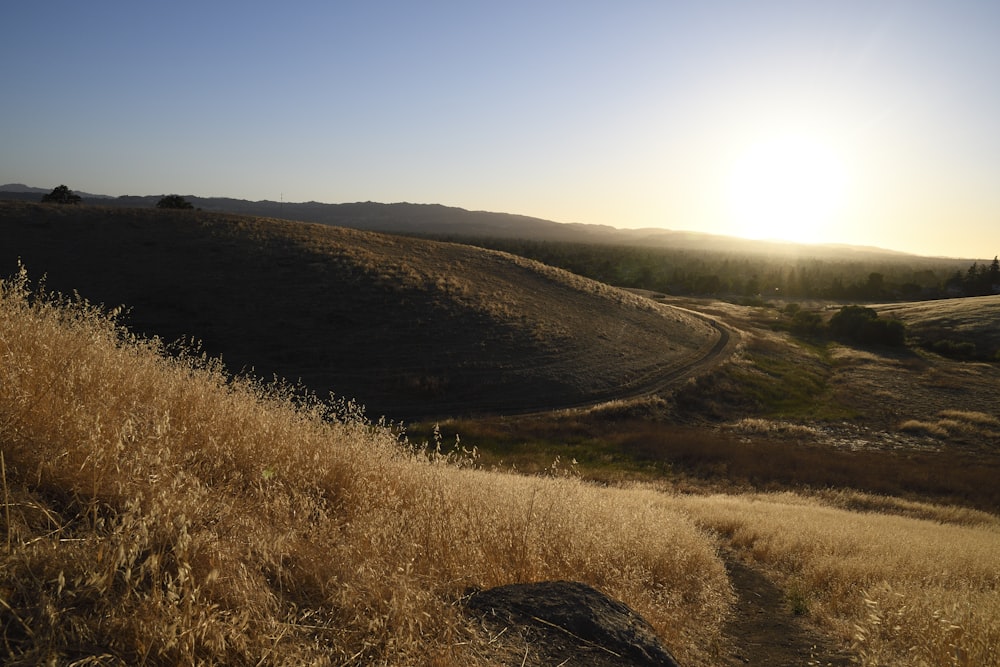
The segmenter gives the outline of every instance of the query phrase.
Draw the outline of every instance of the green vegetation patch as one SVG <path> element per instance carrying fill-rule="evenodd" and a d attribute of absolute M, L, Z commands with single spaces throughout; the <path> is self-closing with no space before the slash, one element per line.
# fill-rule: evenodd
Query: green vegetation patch
<path fill-rule="evenodd" d="M 613 427 L 577 416 L 546 415 L 537 417 L 446 420 L 439 423 L 422 422 L 407 426 L 406 435 L 412 444 L 434 447 L 438 443 L 443 452 L 474 456 L 476 464 L 484 468 L 512 471 L 526 474 L 577 475 L 604 482 L 646 479 L 661 479 L 671 474 L 672 466 L 668 461 L 640 456 L 621 445 L 620 436 L 633 430 L 634 423 L 618 424 Z"/>
<path fill-rule="evenodd" d="M 834 421 L 855 418 L 856 412 L 837 401 L 830 386 L 833 367 L 826 344 L 784 339 L 776 337 L 755 337 L 749 339 L 743 358 L 695 381 L 679 392 L 677 401 L 687 411 L 705 410 L 702 414 L 719 421 L 748 416 L 768 417 L 773 419 Z"/>
<path fill-rule="evenodd" d="M 839 411 L 830 411 L 822 398 L 828 392 L 827 381 L 830 370 L 817 363 L 802 363 L 801 360 L 752 354 L 750 358 L 754 365 L 737 370 L 738 377 L 745 384 L 747 391 L 762 405 L 765 416 L 788 419 L 797 418 L 820 419 L 840 418 L 844 415 Z"/>

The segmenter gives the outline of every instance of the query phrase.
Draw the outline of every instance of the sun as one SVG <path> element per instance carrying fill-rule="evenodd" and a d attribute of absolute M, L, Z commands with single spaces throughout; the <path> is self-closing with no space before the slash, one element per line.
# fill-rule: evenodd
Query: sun
<path fill-rule="evenodd" d="M 845 202 L 847 175 L 842 159 L 832 147 L 813 137 L 796 134 L 775 135 L 751 145 L 733 164 L 729 174 L 727 201 L 730 222 L 736 234 L 747 238 L 780 240 L 811 243 L 828 239 L 833 225 Z"/>

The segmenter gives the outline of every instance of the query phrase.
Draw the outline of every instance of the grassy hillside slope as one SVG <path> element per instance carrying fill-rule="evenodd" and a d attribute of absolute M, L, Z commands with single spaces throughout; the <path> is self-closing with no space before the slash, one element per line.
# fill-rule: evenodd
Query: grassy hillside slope
<path fill-rule="evenodd" d="M 371 426 L 349 410 L 331 411 L 320 404 L 298 405 L 251 383 L 229 381 L 216 365 L 162 357 L 158 345 L 136 341 L 91 311 L 32 300 L 22 279 L 0 283 L 0 432 L 4 539 L 0 543 L 0 663 L 11 664 L 333 664 L 450 665 L 496 664 L 502 646 L 461 613 L 458 603 L 468 587 L 547 579 L 579 579 L 601 587 L 646 615 L 670 644 L 702 665 L 720 644 L 719 631 L 729 594 L 723 568 L 708 539 L 678 512 L 666 512 L 654 494 L 616 495 L 566 479 L 541 480 L 469 470 L 459 461 L 401 446 L 392 430 Z"/>
<path fill-rule="evenodd" d="M 738 558 L 764 571 L 782 588 L 791 606 L 867 665 L 907 664 L 994 667 L 1000 664 L 1000 523 L 992 514 L 856 494 L 713 496 L 681 496 L 664 489 L 593 486 L 565 476 L 527 477 L 477 469 L 466 456 L 444 456 L 400 442 L 395 431 L 366 422 L 348 407 L 296 402 L 248 381 L 233 381 L 213 362 L 165 355 L 161 345 L 134 339 L 92 308 L 55 303 L 29 291 L 25 277 L 0 281 L 0 588 L 0 658 L 5 664 L 520 665 L 528 650 L 514 633 L 493 634 L 461 610 L 467 587 L 553 579 L 576 579 L 599 587 L 643 613 L 685 667 L 741 665 L 740 638 L 725 634 L 734 598 L 722 558 Z"/>
<path fill-rule="evenodd" d="M 318 225 L 203 212 L 46 205 L 0 201 L 0 275 L 14 275 L 19 257 L 33 277 L 46 276 L 47 287 L 113 307 L 123 303 L 131 309 L 124 321 L 137 331 L 170 340 L 194 336 L 235 371 L 251 367 L 257 375 L 300 380 L 313 391 L 357 398 L 371 413 L 397 419 L 467 412 L 525 411 L 582 404 L 646 389 L 710 351 L 720 332 L 690 314 L 511 255 L 452 244 L 416 240 Z"/>
<path fill-rule="evenodd" d="M 944 342 L 971 345 L 966 356 L 984 358 L 1000 358 L 1000 295 L 923 302 L 881 305 L 876 308 L 881 314 L 902 320 L 907 326 L 909 335 L 922 344 L 930 346 Z"/>

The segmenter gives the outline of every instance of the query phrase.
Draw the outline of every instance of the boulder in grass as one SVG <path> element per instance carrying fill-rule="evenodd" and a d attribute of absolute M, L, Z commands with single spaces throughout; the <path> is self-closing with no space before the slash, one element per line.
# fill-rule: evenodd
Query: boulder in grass
<path fill-rule="evenodd" d="M 637 613 L 624 604 L 583 583 L 564 581 L 504 585 L 493 589 L 472 591 L 466 598 L 466 606 L 469 612 L 482 618 L 486 626 L 496 633 L 508 631 L 525 642 L 526 663 L 555 664 L 570 660 L 569 664 L 591 667 L 680 667 L 656 635 L 651 625 Z"/>

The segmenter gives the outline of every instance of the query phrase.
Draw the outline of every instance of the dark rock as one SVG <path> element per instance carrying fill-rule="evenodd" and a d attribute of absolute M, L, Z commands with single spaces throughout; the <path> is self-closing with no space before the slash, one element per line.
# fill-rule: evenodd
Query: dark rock
<path fill-rule="evenodd" d="M 490 629 L 497 632 L 513 631 L 511 635 L 525 642 L 525 656 L 533 659 L 535 664 L 568 664 L 592 667 L 618 666 L 651 667 L 679 667 L 677 662 L 660 641 L 649 623 L 626 605 L 585 584 L 577 582 L 557 581 L 523 584 L 514 584 L 470 593 L 466 600 L 467 610 L 481 617 Z"/>

